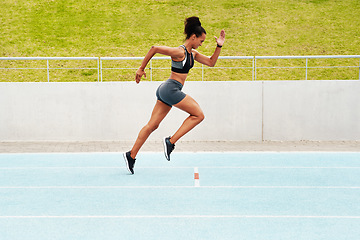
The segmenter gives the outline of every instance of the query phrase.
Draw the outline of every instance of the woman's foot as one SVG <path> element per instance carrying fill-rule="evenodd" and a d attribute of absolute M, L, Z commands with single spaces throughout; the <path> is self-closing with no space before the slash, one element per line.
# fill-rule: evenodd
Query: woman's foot
<path fill-rule="evenodd" d="M 170 161 L 170 156 L 171 152 L 175 149 L 175 144 L 172 144 L 170 141 L 170 137 L 165 137 L 163 140 L 164 150 L 165 156 L 168 161 Z"/>
<path fill-rule="evenodd" d="M 123 155 L 128 171 L 132 174 L 134 174 L 134 170 L 133 170 L 136 159 L 133 159 L 130 155 L 130 150 L 129 152 L 123 153 Z"/>

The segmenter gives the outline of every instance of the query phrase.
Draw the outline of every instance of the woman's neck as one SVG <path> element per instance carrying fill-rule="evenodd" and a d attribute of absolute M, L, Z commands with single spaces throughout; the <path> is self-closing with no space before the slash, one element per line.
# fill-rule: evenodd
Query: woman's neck
<path fill-rule="evenodd" d="M 184 45 L 189 53 L 191 53 L 192 49 L 192 45 L 189 39 L 187 39 L 183 45 Z"/>

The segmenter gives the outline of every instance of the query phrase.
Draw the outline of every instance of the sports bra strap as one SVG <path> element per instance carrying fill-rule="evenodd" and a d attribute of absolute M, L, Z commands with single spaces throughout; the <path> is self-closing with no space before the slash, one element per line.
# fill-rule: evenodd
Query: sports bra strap
<path fill-rule="evenodd" d="M 194 63 L 194 59 L 192 53 L 189 53 L 186 48 L 185 45 L 180 45 L 180 47 L 184 48 L 185 52 L 185 56 L 184 60 L 180 61 L 173 61 L 172 59 L 172 70 L 173 72 L 182 73 L 188 73 L 191 68 L 193 67 Z"/>

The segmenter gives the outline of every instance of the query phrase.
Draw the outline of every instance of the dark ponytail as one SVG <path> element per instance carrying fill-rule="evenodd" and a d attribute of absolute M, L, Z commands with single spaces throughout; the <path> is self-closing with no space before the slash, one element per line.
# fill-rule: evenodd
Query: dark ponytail
<path fill-rule="evenodd" d="M 184 34 L 186 35 L 186 39 L 188 39 L 194 34 L 197 36 L 195 37 L 200 37 L 203 33 L 207 34 L 206 33 L 205 29 L 201 26 L 201 23 L 198 17 L 193 16 L 186 19 L 185 20 L 185 25 Z"/>

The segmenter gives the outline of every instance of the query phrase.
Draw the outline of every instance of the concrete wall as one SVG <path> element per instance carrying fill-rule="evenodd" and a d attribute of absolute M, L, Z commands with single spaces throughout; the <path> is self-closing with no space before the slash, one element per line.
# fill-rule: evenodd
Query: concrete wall
<path fill-rule="evenodd" d="M 274 82 L 264 82 L 264 140 L 323 140 L 331 141 L 348 140 L 360 140 L 360 81 L 296 81 Z"/>
<path fill-rule="evenodd" d="M 206 115 L 205 121 L 183 138 L 183 140 L 221 140 L 244 141 L 279 140 L 286 141 L 309 140 L 360 140 L 360 81 L 281 81 L 249 82 L 241 81 L 239 82 L 186 82 L 183 91 L 197 100 Z M 0 141 L 97 141 L 106 140 L 111 141 L 134 140 L 142 126 L 147 123 L 156 100 L 155 91 L 160 82 L 142 82 L 138 85 L 134 82 L 84 83 L 73 83 L 0 83 Z M 158 129 L 151 135 L 150 140 L 159 140 L 174 133 L 188 115 L 174 107 Z"/>

